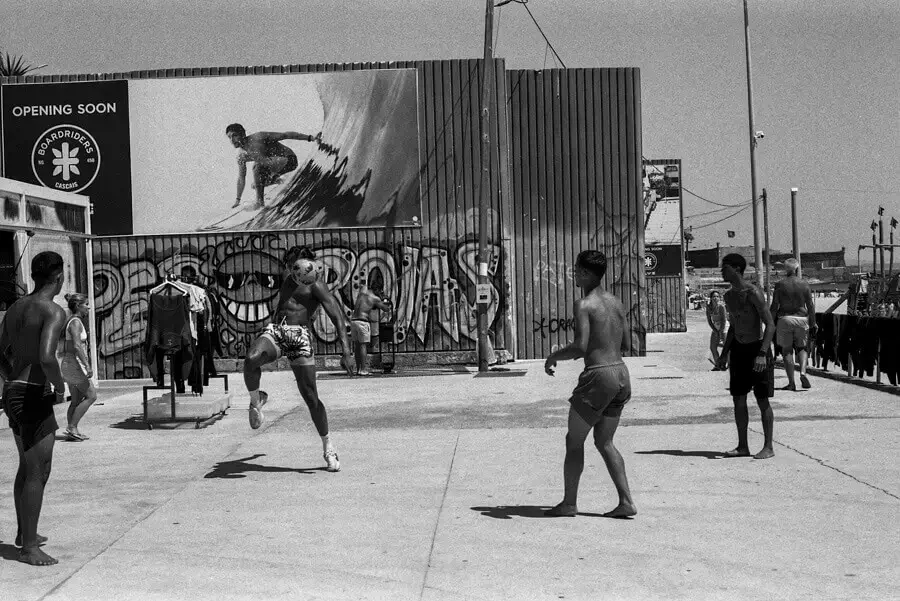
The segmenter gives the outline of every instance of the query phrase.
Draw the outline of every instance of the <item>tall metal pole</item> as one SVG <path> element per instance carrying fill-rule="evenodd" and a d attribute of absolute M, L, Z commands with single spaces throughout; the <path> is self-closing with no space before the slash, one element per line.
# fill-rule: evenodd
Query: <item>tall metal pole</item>
<path fill-rule="evenodd" d="M 493 28 L 494 0 L 486 0 L 485 19 L 483 77 L 481 111 L 482 157 L 482 166 L 479 213 L 479 246 L 477 283 L 482 290 L 488 286 L 488 279 L 487 218 L 491 205 L 492 191 L 490 186 L 492 157 L 490 136 L 491 130 L 491 102 L 493 95 Z M 479 298 L 477 304 L 478 343 L 477 347 L 479 372 L 488 372 L 488 354 L 487 350 L 489 345 L 487 315 L 488 303 Z"/>
<path fill-rule="evenodd" d="M 883 213 L 884 210 L 883 207 L 879 207 L 879 222 L 878 226 L 879 230 L 879 244 L 884 244 Z M 881 277 L 884 277 L 884 261 L 885 249 L 882 247 L 879 252 L 880 260 L 880 273 Z"/>
<path fill-rule="evenodd" d="M 762 191 L 763 219 L 764 241 L 764 258 L 765 280 L 765 285 L 764 290 L 766 298 L 770 298 L 769 282 L 770 266 L 770 257 L 769 234 L 768 220 L 767 199 L 767 193 L 764 187 Z"/>
<path fill-rule="evenodd" d="M 802 265 L 800 257 L 799 239 L 798 232 L 797 205 L 798 188 L 791 188 L 791 204 L 792 226 L 792 253 L 794 257 L 798 262 L 799 266 L 798 271 L 798 277 L 802 272 Z"/>
<path fill-rule="evenodd" d="M 755 261 L 758 275 L 760 273 L 763 261 L 758 220 L 756 169 L 756 146 L 757 140 L 755 136 L 752 80 L 749 25 L 748 0 L 743 0 L 745 31 L 745 43 L 746 65 L 748 100 L 749 124 L 750 156 L 752 203 L 752 215 Z M 757 281 L 764 288 L 767 273 Z"/>

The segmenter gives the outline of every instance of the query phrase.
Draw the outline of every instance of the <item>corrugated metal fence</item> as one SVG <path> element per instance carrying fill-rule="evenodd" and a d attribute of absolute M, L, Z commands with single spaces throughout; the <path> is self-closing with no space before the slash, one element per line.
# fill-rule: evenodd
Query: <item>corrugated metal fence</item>
<path fill-rule="evenodd" d="M 609 267 L 603 285 L 622 300 L 633 335 L 633 354 L 644 354 L 646 292 L 643 264 L 643 219 L 641 184 L 641 130 L 639 69 L 628 68 L 614 69 L 577 69 L 534 71 L 512 71 L 508 72 L 511 173 L 513 206 L 514 272 L 516 307 L 516 334 L 521 358 L 540 358 L 572 339 L 574 300 L 582 296 L 573 283 L 574 259 L 582 249 L 597 249 L 606 252 Z"/>

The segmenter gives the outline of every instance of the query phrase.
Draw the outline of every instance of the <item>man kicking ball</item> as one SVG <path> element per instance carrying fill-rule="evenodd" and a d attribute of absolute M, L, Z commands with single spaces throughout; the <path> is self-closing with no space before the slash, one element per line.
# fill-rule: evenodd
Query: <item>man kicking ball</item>
<path fill-rule="evenodd" d="M 598 288 L 605 273 L 607 264 L 605 255 L 600 251 L 586 250 L 579 254 L 576 261 L 575 282 L 587 295 L 574 303 L 575 327 L 575 338 L 574 342 L 550 354 L 545 363 L 545 372 L 552 377 L 559 360 L 584 358 L 585 367 L 570 400 L 564 469 L 564 500 L 545 514 L 554 517 L 574 517 L 578 511 L 576 502 L 579 483 L 584 465 L 584 442 L 593 427 L 595 445 L 603 458 L 618 493 L 619 504 L 603 516 L 624 519 L 638 514 L 627 481 L 623 458 L 612 442 L 624 405 L 630 400 L 631 392 L 629 372 L 622 359 L 621 350 L 630 348 L 630 333 L 626 326 L 624 309 L 620 301 L 611 294 Z"/>
<path fill-rule="evenodd" d="M 238 157 L 237 199 L 231 208 L 239 207 L 245 186 L 248 162 L 253 162 L 253 187 L 255 188 L 257 200 L 255 208 L 260 210 L 264 205 L 264 188 L 280 182 L 280 176 L 295 170 L 298 166 L 298 159 L 293 150 L 280 142 L 284 140 L 316 141 L 321 140 L 321 131 L 316 136 L 295 132 L 258 132 L 248 135 L 241 124 L 234 123 L 227 126 L 226 135 L 234 147 L 240 150 Z"/>
<path fill-rule="evenodd" d="M 317 393 L 315 360 L 310 329 L 310 319 L 317 308 L 321 305 L 334 324 L 340 337 L 343 353 L 341 365 L 352 376 L 352 359 L 345 320 L 340 304 L 316 276 L 315 253 L 305 246 L 292 248 L 285 253 L 284 264 L 290 272 L 280 289 L 277 308 L 272 321 L 252 346 L 244 362 L 244 380 L 250 395 L 249 421 L 253 429 L 259 428 L 264 420 L 263 407 L 267 401 L 267 394 L 259 389 L 262 366 L 284 356 L 288 358 L 301 395 L 306 403 L 315 426 L 322 440 L 325 461 L 329 472 L 340 472 L 339 457 L 330 440 L 326 410 Z"/>

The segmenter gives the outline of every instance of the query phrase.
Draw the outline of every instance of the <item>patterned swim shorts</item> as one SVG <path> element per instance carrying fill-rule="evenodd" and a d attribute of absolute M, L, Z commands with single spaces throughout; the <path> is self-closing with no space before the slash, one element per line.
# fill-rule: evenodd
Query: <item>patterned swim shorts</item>
<path fill-rule="evenodd" d="M 309 327 L 303 325 L 269 324 L 261 336 L 270 340 L 278 351 L 278 358 L 284 356 L 292 363 L 297 362 L 308 363 L 313 354 Z"/>

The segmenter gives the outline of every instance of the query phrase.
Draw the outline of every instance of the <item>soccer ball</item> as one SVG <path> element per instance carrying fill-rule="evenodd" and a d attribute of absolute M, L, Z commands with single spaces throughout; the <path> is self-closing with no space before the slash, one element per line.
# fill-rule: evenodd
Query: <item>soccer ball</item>
<path fill-rule="evenodd" d="M 318 263 L 308 259 L 299 259 L 297 262 L 297 268 L 293 272 L 295 278 L 298 283 L 306 285 L 312 285 L 318 280 L 322 269 Z"/>

